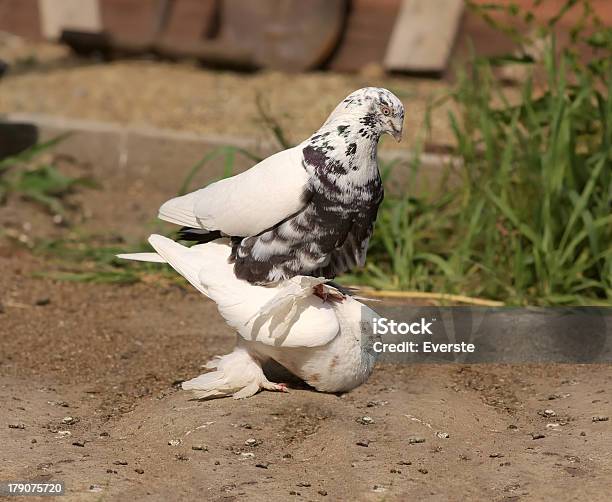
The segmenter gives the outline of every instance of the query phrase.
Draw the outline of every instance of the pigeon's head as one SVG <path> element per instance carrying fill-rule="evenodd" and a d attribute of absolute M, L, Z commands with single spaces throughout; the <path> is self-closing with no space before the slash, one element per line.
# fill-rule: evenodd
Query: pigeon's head
<path fill-rule="evenodd" d="M 342 101 L 331 114 L 326 123 L 349 117 L 355 118 L 368 129 L 372 129 L 379 135 L 387 132 L 399 142 L 402 136 L 404 109 L 402 102 L 391 92 L 385 88 L 367 87 L 353 92 Z"/>

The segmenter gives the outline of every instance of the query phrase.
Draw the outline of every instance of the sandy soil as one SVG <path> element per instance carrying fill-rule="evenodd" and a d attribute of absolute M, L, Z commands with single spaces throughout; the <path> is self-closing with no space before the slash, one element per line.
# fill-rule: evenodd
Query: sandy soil
<path fill-rule="evenodd" d="M 10 296 L 0 317 L 0 428 L 2 479 L 63 480 L 70 500 L 172 500 L 285 500 L 292 499 L 312 500 L 608 500 L 612 461 L 610 450 L 610 422 L 592 422 L 592 416 L 612 414 L 609 390 L 612 380 L 610 366 L 460 366 L 453 365 L 379 366 L 367 384 L 346 395 L 325 395 L 297 386 L 287 394 L 263 392 L 248 400 L 194 401 L 174 383 L 201 372 L 199 366 L 214 354 L 230 350 L 234 337 L 215 311 L 213 304 L 182 288 L 140 284 L 126 287 L 64 283 L 29 279 L 29 273 L 45 264 L 20 252 L 9 256 L 2 248 L 0 289 Z M 554 409 L 555 417 L 541 416 L 543 409 Z M 361 424 L 363 416 L 371 417 L 373 423 Z M 256 446 L 244 444 L 253 437 Z"/>
<path fill-rule="evenodd" d="M 166 282 L 122 286 L 59 282 L 33 276 L 36 272 L 56 270 L 58 265 L 5 238 L 0 243 L 0 478 L 7 480 L 64 480 L 70 500 L 329 500 L 608 500 L 612 467 L 611 421 L 593 422 L 593 416 L 611 416 L 612 367 L 587 365 L 511 366 L 465 366 L 449 365 L 379 366 L 367 384 L 344 396 L 321 394 L 297 385 L 287 394 L 263 392 L 246 401 L 220 400 L 199 403 L 177 388 L 177 382 L 201 373 L 201 365 L 214 355 L 230 351 L 235 337 L 210 303 L 191 290 Z M 149 173 L 144 166 L 129 164 L 124 170 L 95 173 L 95 169 L 64 159 L 61 167 L 71 174 L 94 174 L 103 189 L 82 191 L 70 198 L 69 228 L 53 225 L 51 218 L 30 204 L 12 197 L 0 211 L 0 225 L 6 234 L 31 243 L 47 235 L 100 234 L 137 242 L 152 229 L 151 219 L 160 203 L 175 194 L 179 178 L 174 171 Z M 545 409 L 553 409 L 555 416 L 544 416 Z"/>

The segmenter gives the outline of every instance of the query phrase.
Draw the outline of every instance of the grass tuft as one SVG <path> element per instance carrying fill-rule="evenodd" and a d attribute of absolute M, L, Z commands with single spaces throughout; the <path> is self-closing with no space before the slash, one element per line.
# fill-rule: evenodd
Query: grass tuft
<path fill-rule="evenodd" d="M 532 64 L 532 71 L 520 87 L 519 102 L 509 103 L 505 90 L 495 76 L 491 61 L 475 57 L 469 70 L 459 70 L 457 86 L 447 98 L 458 111 L 449 115 L 460 162 L 447 167 L 449 183 L 442 190 L 401 197 L 387 197 L 382 206 L 365 268 L 346 279 L 383 289 L 431 291 L 484 297 L 512 304 L 612 304 L 612 102 L 609 97 L 612 86 L 612 38 L 607 27 L 580 40 L 579 30 L 575 33 L 576 42 L 607 47 L 601 57 L 582 65 L 573 46 L 559 50 L 551 30 L 540 34 L 545 47 L 541 64 Z M 535 81 L 536 72 L 544 75 L 544 83 Z M 503 64 L 498 57 L 494 64 Z"/>
<path fill-rule="evenodd" d="M 75 178 L 64 175 L 53 164 L 40 159 L 43 155 L 48 152 L 67 137 L 66 133 L 46 142 L 36 145 L 25 150 L 18 155 L 6 158 L 0 161 L 0 205 L 11 194 L 15 194 L 40 205 L 52 214 L 65 215 L 66 211 L 63 198 L 79 187 L 88 187 L 92 188 L 98 186 L 92 179 L 84 177 Z"/>

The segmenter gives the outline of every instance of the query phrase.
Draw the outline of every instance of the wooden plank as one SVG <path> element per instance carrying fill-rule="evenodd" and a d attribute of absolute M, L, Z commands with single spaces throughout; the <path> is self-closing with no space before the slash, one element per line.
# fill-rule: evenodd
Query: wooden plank
<path fill-rule="evenodd" d="M 352 0 L 345 25 L 345 29 L 339 46 L 326 66 L 333 71 L 359 71 L 371 63 L 381 64 L 384 58 L 387 45 L 394 21 L 399 9 L 401 0 Z"/>
<path fill-rule="evenodd" d="M 87 32 L 98 32 L 102 30 L 102 24 L 98 0 L 38 0 L 40 15 L 41 31 L 46 38 L 54 40 L 59 38 L 64 29 L 75 30 Z"/>
<path fill-rule="evenodd" d="M 286 71 L 303 71 L 315 68 L 328 58 L 336 47 L 342 33 L 347 5 L 346 0 L 310 0 L 306 3 L 302 0 L 271 0 L 256 2 L 249 0 L 224 0 L 222 36 L 225 42 L 251 51 L 255 62 L 258 66 Z"/>
<path fill-rule="evenodd" d="M 179 52 L 181 45 L 185 45 L 189 46 L 204 39 L 213 38 L 216 19 L 217 0 L 174 0 L 171 5 L 170 16 L 166 27 L 162 35 L 161 41 L 165 46 L 174 48 Z"/>
<path fill-rule="evenodd" d="M 39 12 L 37 0 L 0 0 L 0 31 L 7 32 L 33 40 L 42 40 L 43 38 L 40 31 Z"/>
<path fill-rule="evenodd" d="M 427 72 L 442 72 L 446 67 L 459 26 L 464 5 L 462 0 L 403 0 L 391 36 L 384 59 L 384 67 L 389 70 Z"/>
<path fill-rule="evenodd" d="M 162 4 L 162 0 L 102 0 L 100 7 L 103 26 L 105 31 L 116 40 L 120 41 L 120 44 L 141 50 L 148 50 L 158 34 L 160 21 L 159 16 Z"/>

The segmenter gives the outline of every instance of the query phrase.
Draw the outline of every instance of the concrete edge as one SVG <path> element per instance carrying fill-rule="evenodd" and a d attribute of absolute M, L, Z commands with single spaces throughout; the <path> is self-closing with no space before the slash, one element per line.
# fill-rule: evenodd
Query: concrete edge
<path fill-rule="evenodd" d="M 112 133 L 122 137 L 132 136 L 155 140 L 200 143 L 208 147 L 229 146 L 236 146 L 242 148 L 253 148 L 265 151 L 272 151 L 277 149 L 276 145 L 271 142 L 263 142 L 244 137 L 227 135 L 205 134 L 161 128 L 145 125 L 127 125 L 111 122 L 107 122 L 31 113 L 11 113 L 0 116 L 0 121 L 18 123 L 31 123 L 44 130 L 70 131 L 88 133 Z M 419 155 L 423 165 L 439 165 L 461 162 L 458 158 L 445 154 L 424 152 Z M 382 161 L 413 161 L 416 156 L 416 152 L 406 149 L 393 149 L 395 150 L 380 151 L 379 155 Z"/>

